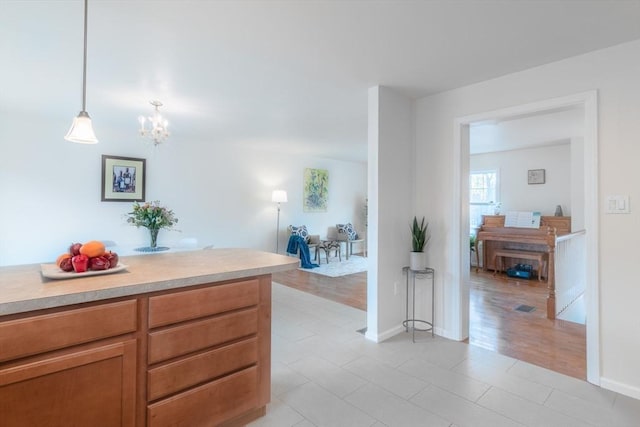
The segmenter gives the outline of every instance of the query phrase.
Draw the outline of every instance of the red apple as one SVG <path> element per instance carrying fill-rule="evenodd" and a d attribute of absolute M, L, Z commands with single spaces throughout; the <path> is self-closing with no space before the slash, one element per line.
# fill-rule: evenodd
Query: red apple
<path fill-rule="evenodd" d="M 59 268 L 65 272 L 69 272 L 73 271 L 72 258 L 68 257 L 61 260 L 59 264 Z"/>
<path fill-rule="evenodd" d="M 82 246 L 82 244 L 80 243 L 72 243 L 69 249 L 69 253 L 73 256 L 79 255 L 80 253 L 80 249 Z"/>
<path fill-rule="evenodd" d="M 115 268 L 117 265 L 119 261 L 119 257 L 117 253 L 111 251 L 107 251 L 103 256 L 109 261 L 109 268 Z"/>
<path fill-rule="evenodd" d="M 89 262 L 89 258 L 86 255 L 82 254 L 78 254 L 80 255 L 73 256 L 71 260 L 72 260 L 72 264 L 74 271 L 78 273 L 85 272 L 87 271 Z"/>
<path fill-rule="evenodd" d="M 92 270 L 105 270 L 109 268 L 110 267 L 110 263 L 108 259 L 106 257 L 102 256 L 97 256 L 99 257 L 94 257 L 89 259 L 89 268 Z"/>

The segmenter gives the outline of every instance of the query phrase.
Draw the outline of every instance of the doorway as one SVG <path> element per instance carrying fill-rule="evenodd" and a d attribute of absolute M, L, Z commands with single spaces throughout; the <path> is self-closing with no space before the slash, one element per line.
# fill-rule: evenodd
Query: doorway
<path fill-rule="evenodd" d="M 456 285 L 452 309 L 454 313 L 455 327 L 461 340 L 469 336 L 469 265 L 470 261 L 469 242 L 469 192 L 468 185 L 470 145 L 469 128 L 472 123 L 493 120 L 500 120 L 571 107 L 580 107 L 584 109 L 584 146 L 582 176 L 584 192 L 584 228 L 586 232 L 586 259 L 584 275 L 586 279 L 585 302 L 587 316 L 586 337 L 587 381 L 599 385 L 600 378 L 599 365 L 598 269 L 597 256 L 598 241 L 597 196 L 597 91 L 590 91 L 574 95 L 458 118 L 455 123 L 454 150 L 454 187 L 452 203 L 454 210 L 455 220 L 453 224 L 454 250 L 460 255 L 451 259 L 451 267 Z"/>

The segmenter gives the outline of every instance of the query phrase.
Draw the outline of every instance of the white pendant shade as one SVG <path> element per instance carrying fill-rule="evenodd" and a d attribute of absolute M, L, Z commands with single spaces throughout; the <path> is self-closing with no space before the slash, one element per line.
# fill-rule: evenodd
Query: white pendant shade
<path fill-rule="evenodd" d="M 74 119 L 71 127 L 64 138 L 69 141 L 76 143 L 89 144 L 96 144 L 98 141 L 92 127 L 91 119 L 86 110 L 86 91 L 87 47 L 88 8 L 88 0 L 84 0 L 84 40 L 83 63 L 82 99 L 82 109 L 78 115 Z"/>
<path fill-rule="evenodd" d="M 66 140 L 77 143 L 90 144 L 94 144 L 99 143 L 92 127 L 91 119 L 86 111 L 82 111 L 74 118 L 70 129 L 65 137 Z"/>

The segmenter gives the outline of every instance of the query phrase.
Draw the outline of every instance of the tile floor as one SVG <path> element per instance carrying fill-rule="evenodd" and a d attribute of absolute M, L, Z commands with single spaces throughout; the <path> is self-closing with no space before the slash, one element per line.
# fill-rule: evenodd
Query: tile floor
<path fill-rule="evenodd" d="M 266 416 L 253 422 L 250 426 L 298 427 L 317 426 L 362 426 L 385 427 L 432 426 L 479 427 L 520 426 L 561 427 L 577 426 L 640 427 L 640 401 L 608 391 L 579 380 L 473 346 L 421 333 L 418 343 L 412 344 L 409 334 L 401 334 L 379 344 L 368 341 L 357 331 L 367 324 L 365 312 L 274 283 L 273 288 L 272 359 L 272 395 Z"/>

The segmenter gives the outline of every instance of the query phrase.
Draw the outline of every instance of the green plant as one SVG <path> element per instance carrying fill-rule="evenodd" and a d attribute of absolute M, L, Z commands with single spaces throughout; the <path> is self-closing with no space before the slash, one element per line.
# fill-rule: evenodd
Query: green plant
<path fill-rule="evenodd" d="M 127 214 L 127 222 L 138 227 L 145 227 L 151 230 L 158 230 L 164 228 L 170 228 L 179 221 L 175 216 L 173 211 L 161 206 L 159 201 L 152 202 L 147 202 L 141 205 L 136 201 L 133 206 L 133 211 Z"/>
<path fill-rule="evenodd" d="M 475 251 L 476 236 L 474 235 L 470 235 L 470 249 L 471 251 Z"/>
<path fill-rule="evenodd" d="M 412 237 L 412 252 L 423 252 L 423 250 L 430 237 L 431 236 L 427 236 L 428 222 L 426 224 L 424 216 L 420 224 L 419 224 L 415 215 L 412 224 L 410 228 Z"/>

